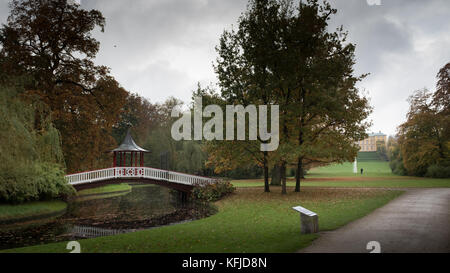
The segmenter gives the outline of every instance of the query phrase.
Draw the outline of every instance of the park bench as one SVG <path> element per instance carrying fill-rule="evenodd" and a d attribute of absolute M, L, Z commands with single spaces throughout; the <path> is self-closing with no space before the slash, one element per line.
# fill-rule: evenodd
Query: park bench
<path fill-rule="evenodd" d="M 315 213 L 303 207 L 299 206 L 295 207 L 293 207 L 293 209 L 300 213 L 301 231 L 302 234 L 316 233 L 319 231 L 318 220 L 318 215 Z"/>

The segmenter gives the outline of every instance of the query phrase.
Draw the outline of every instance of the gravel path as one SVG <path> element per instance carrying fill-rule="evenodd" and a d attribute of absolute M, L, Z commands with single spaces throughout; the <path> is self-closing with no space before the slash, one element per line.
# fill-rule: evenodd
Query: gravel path
<path fill-rule="evenodd" d="M 371 241 L 379 241 L 381 253 L 424 253 L 435 252 L 450 253 L 450 188 L 433 188 L 429 189 L 408 189 L 404 194 L 368 215 L 334 231 L 322 232 L 320 238 L 314 241 L 312 245 L 299 251 L 301 253 L 368 253 L 367 244 Z"/>

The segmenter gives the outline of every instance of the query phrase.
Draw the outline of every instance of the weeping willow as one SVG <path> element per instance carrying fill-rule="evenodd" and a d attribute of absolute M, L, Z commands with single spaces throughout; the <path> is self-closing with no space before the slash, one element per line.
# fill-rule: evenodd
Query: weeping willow
<path fill-rule="evenodd" d="M 52 124 L 49 110 L 46 105 L 37 100 L 20 98 L 16 88 L 0 87 L 0 202 L 16 203 L 34 200 L 49 199 L 72 194 L 74 189 L 64 180 L 64 171 L 65 167 L 59 132 Z"/>
<path fill-rule="evenodd" d="M 173 140 L 170 134 L 170 126 L 155 129 L 151 132 L 144 146 L 145 148 L 150 150 L 152 152 L 146 155 L 146 163 L 150 166 L 162 168 L 160 160 L 161 160 L 161 154 L 167 152 L 168 154 L 168 168 L 175 171 L 196 174 L 202 173 L 203 169 L 205 168 L 206 154 L 202 149 L 201 142 L 191 141 L 177 141 Z"/>

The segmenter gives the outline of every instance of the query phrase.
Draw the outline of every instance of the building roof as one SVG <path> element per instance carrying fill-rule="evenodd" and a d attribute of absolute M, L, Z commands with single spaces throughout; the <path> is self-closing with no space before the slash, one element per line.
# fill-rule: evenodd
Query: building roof
<path fill-rule="evenodd" d="M 373 133 L 369 134 L 368 133 L 369 137 L 378 136 L 387 136 L 385 134 L 381 133 L 381 131 L 378 133 Z"/>
<path fill-rule="evenodd" d="M 149 152 L 149 151 L 142 148 L 137 145 L 134 141 L 130 133 L 130 129 L 128 129 L 127 134 L 125 138 L 119 147 L 111 151 L 114 152 Z"/>

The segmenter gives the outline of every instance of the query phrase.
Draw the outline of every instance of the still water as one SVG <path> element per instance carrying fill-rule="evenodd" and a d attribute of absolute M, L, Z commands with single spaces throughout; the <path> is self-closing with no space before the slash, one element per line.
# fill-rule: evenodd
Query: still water
<path fill-rule="evenodd" d="M 69 203 L 67 211 L 64 215 L 52 220 L 42 221 L 5 227 L 0 226 L 0 249 L 6 249 L 55 242 L 112 235 L 122 233 L 185 221 L 199 216 L 199 211 L 204 210 L 191 203 L 183 203 L 177 193 L 161 186 L 151 185 L 134 185 L 131 192 L 123 193 L 113 197 L 101 196 L 86 197 L 92 199 L 74 201 Z"/>

